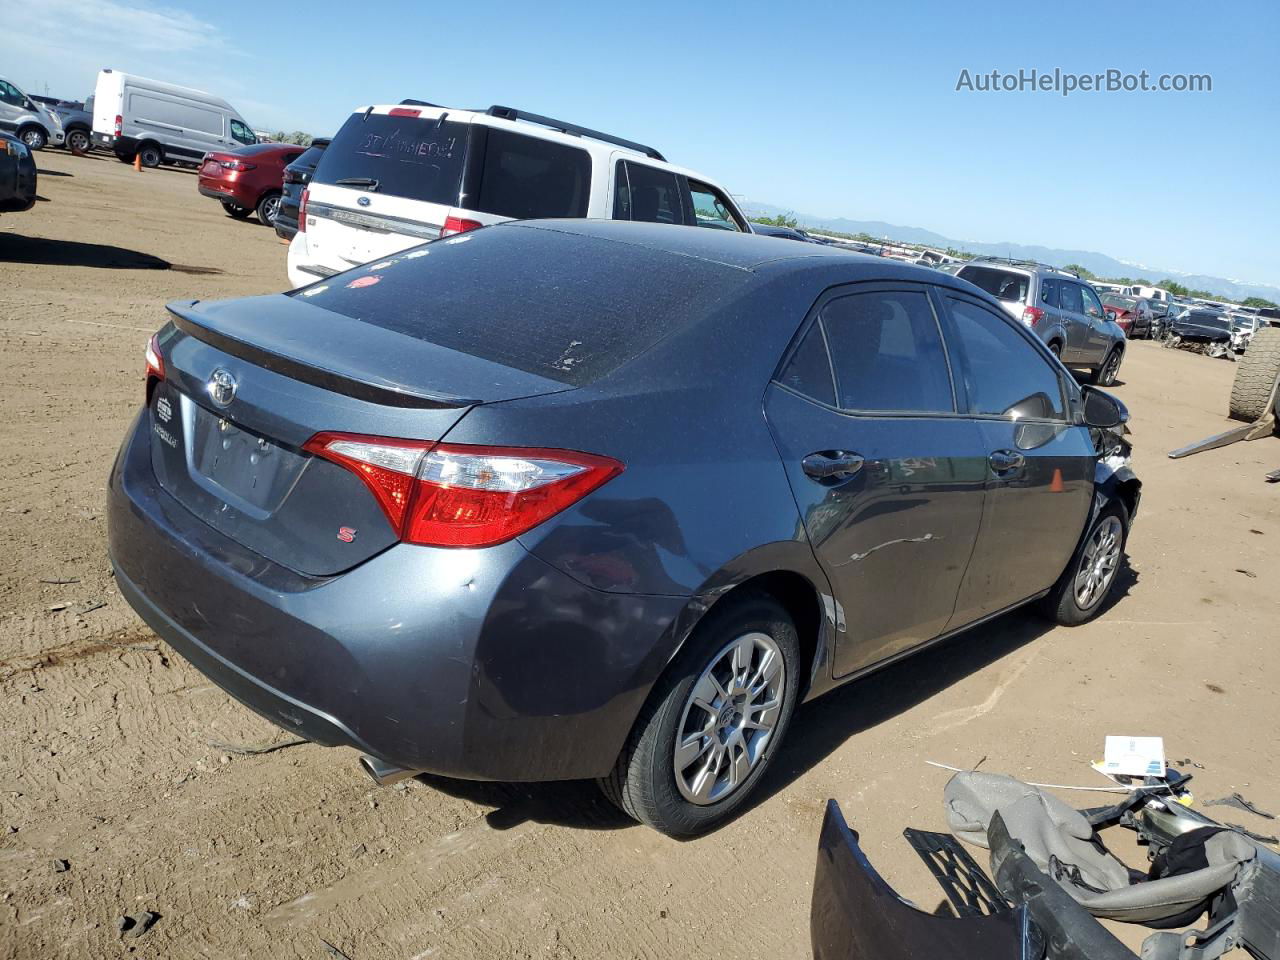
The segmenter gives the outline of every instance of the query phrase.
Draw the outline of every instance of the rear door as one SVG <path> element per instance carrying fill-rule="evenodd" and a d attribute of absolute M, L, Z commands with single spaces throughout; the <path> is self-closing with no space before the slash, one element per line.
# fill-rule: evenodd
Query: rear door
<path fill-rule="evenodd" d="M 840 638 L 834 654 L 834 674 L 843 676 L 934 638 L 947 626 L 980 527 L 987 458 L 978 426 L 957 411 L 957 397 L 932 298 L 924 284 L 856 284 L 832 289 L 820 300 L 766 396 L 766 413 L 811 543 L 835 590 Z"/>
<path fill-rule="evenodd" d="M 1063 571 L 1080 537 L 1092 500 L 1096 456 L 1087 428 L 1070 423 L 1069 385 L 1061 378 L 1040 343 L 1024 329 L 981 302 L 956 291 L 944 290 L 941 295 L 949 316 L 948 340 L 962 365 L 969 414 L 980 431 L 985 452 L 983 467 L 986 491 L 981 531 L 958 597 L 952 628 L 962 626 L 1019 602 L 1051 586 Z"/>
<path fill-rule="evenodd" d="M 1067 342 L 1062 351 L 1062 360 L 1067 363 L 1093 363 L 1091 356 L 1091 322 L 1084 312 L 1083 288 L 1079 284 L 1066 280 L 1060 280 L 1061 314 L 1066 330 Z"/>
<path fill-rule="evenodd" d="M 674 172 L 655 167 L 650 164 L 628 159 L 619 159 L 615 162 L 612 219 L 673 224 L 686 224 L 686 201 L 681 180 Z"/>
<path fill-rule="evenodd" d="M 360 112 L 352 115 L 324 151 L 309 186 L 306 239 L 310 258 L 336 270 L 371 261 L 438 237 L 448 215 L 458 205 L 466 161 L 470 120 L 449 119 L 443 109 L 405 106 L 386 113 Z"/>

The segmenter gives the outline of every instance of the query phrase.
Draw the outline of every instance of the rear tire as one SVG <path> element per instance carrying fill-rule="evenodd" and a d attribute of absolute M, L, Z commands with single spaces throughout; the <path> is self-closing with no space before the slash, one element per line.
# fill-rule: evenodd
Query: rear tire
<path fill-rule="evenodd" d="M 280 208 L 281 196 L 280 192 L 272 192 L 263 196 L 258 202 L 256 210 L 259 221 L 265 226 L 273 228 Z"/>
<path fill-rule="evenodd" d="M 1232 387 L 1229 404 L 1229 414 L 1231 418 L 1247 422 L 1258 420 L 1268 413 L 1267 403 L 1276 380 L 1280 373 L 1280 327 L 1264 327 L 1257 330 L 1245 353 L 1239 357 L 1237 370 Z"/>
<path fill-rule="evenodd" d="M 222 200 L 220 202 L 225 212 L 231 217 L 235 219 L 245 219 L 250 216 L 253 210 L 249 208 L 240 206 L 228 200 Z"/>
<path fill-rule="evenodd" d="M 740 599 L 726 598 L 700 623 L 686 645 L 651 692 L 610 775 L 598 781 L 604 794 L 626 814 L 672 837 L 692 837 L 721 825 L 749 799 L 785 734 L 797 700 L 802 666 L 797 631 L 787 611 L 768 594 L 753 594 Z"/>
<path fill-rule="evenodd" d="M 148 168 L 156 168 L 163 162 L 164 158 L 163 152 L 159 146 L 154 143 L 148 142 L 141 145 L 138 150 L 138 155 L 141 161 L 142 166 Z"/>
<path fill-rule="evenodd" d="M 1066 569 L 1049 594 L 1041 601 L 1040 610 L 1048 619 L 1065 626 L 1080 625 L 1096 617 L 1102 609 L 1126 557 L 1125 550 L 1130 521 L 1127 511 L 1121 503 L 1113 502 L 1103 508 L 1092 522 Z"/>

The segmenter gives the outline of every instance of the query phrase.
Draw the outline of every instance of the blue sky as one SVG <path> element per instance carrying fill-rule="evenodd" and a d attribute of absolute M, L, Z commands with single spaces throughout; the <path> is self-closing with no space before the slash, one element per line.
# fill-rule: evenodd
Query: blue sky
<path fill-rule="evenodd" d="M 1280 80 L 1275 69 L 1280 3 L 1196 3 L 961 4 L 954 2 L 699 5 L 684 3 L 443 4 L 414 2 L 310 3 L 301 7 L 232 0 L 186 4 L 120 0 L 1 0 L 0 72 L 31 91 L 83 98 L 104 65 L 205 89 L 230 99 L 254 126 L 331 133 L 355 105 L 413 97 L 460 106 L 503 103 L 557 116 L 655 145 L 671 159 L 715 177 L 741 197 L 811 213 L 926 227 L 952 237 L 1089 249 L 1155 267 L 1280 285 Z M 954 90 L 960 71 L 1056 69 L 1084 74 L 1107 70 L 1211 74 L 1212 93 L 965 93 Z"/>

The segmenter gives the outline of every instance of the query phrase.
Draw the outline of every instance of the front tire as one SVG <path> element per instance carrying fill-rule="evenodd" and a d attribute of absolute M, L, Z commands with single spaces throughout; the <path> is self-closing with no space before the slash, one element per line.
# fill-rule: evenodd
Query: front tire
<path fill-rule="evenodd" d="M 32 126 L 19 131 L 19 138 L 30 150 L 35 151 L 41 150 L 47 145 L 48 139 L 47 135 L 44 130 L 38 127 Z"/>
<path fill-rule="evenodd" d="M 1074 626 L 1090 621 L 1100 613 L 1124 562 L 1129 524 L 1128 514 L 1123 504 L 1112 502 L 1102 509 L 1093 521 L 1064 572 L 1049 594 L 1041 602 L 1041 611 L 1049 619 L 1061 625 Z"/>
<path fill-rule="evenodd" d="M 1110 386 L 1114 384 L 1122 361 L 1122 351 L 1114 347 L 1108 354 L 1103 363 L 1092 375 L 1091 382 L 1096 385 L 1103 386 Z"/>
<path fill-rule="evenodd" d="M 611 775 L 599 782 L 604 793 L 628 815 L 672 837 L 693 837 L 722 824 L 747 801 L 785 734 L 798 697 L 801 663 L 797 631 L 787 611 L 769 595 L 757 594 L 737 600 L 728 597 L 708 614 L 647 699 Z"/>
<path fill-rule="evenodd" d="M 91 139 L 88 132 L 82 129 L 75 129 L 67 133 L 65 142 L 68 149 L 72 152 L 78 154 L 88 153 L 92 147 Z"/>

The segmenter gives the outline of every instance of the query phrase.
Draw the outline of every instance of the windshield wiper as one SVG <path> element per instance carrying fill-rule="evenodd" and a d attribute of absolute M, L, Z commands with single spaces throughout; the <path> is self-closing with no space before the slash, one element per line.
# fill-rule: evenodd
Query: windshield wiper
<path fill-rule="evenodd" d="M 341 178 L 334 181 L 335 185 L 363 187 L 372 192 L 376 192 L 379 187 L 379 180 L 365 177 L 350 177 L 348 178 Z"/>

